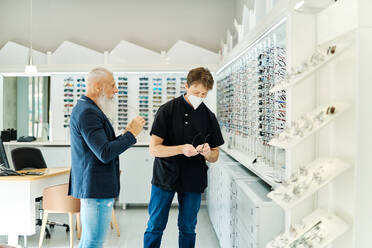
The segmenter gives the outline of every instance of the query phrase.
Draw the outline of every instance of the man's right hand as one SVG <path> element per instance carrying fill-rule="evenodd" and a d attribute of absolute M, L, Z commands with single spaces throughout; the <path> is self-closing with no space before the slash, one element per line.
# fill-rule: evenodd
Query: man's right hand
<path fill-rule="evenodd" d="M 199 154 L 197 150 L 196 151 L 195 147 L 190 144 L 184 144 L 186 145 L 182 145 L 182 155 L 183 153 L 186 157 L 190 157 L 195 156 Z"/>
<path fill-rule="evenodd" d="M 128 125 L 125 130 L 131 132 L 135 137 L 139 135 L 139 134 L 142 130 L 145 124 L 145 122 L 144 118 L 140 116 L 136 116 Z"/>

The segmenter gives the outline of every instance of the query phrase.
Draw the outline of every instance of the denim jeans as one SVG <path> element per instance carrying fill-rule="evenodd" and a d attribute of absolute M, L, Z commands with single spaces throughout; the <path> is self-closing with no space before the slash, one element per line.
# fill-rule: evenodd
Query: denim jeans
<path fill-rule="evenodd" d="M 81 248 L 102 248 L 105 238 L 111 219 L 114 200 L 113 198 L 96 199 L 90 198 L 85 199 L 80 199 L 81 204 L 80 213 L 81 211 L 82 234 L 80 242 L 78 247 Z"/>
<path fill-rule="evenodd" d="M 171 205 L 175 192 L 173 191 L 167 191 L 153 185 L 152 188 L 151 197 L 148 210 L 150 216 L 144 236 L 144 248 L 160 248 L 162 236 L 167 223 Z M 179 248 L 194 248 L 196 236 L 195 229 L 197 222 L 197 215 L 200 208 L 201 197 L 201 193 L 189 192 L 185 192 L 183 193 L 177 193 L 179 205 L 178 225 L 179 231 Z"/>

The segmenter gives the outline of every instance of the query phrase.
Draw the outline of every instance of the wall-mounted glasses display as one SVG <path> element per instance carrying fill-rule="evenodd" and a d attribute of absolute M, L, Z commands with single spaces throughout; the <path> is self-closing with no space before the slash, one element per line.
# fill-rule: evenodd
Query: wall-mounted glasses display
<path fill-rule="evenodd" d="M 286 118 L 286 92 L 282 91 L 271 93 L 270 89 L 278 83 L 282 81 L 286 74 L 286 57 L 285 34 L 285 25 L 281 25 L 275 30 L 269 33 L 249 49 L 242 55 L 217 75 L 217 115 L 229 148 L 239 150 L 247 154 L 253 158 L 253 163 L 258 166 L 262 164 L 273 169 L 268 175 L 278 182 L 282 180 L 284 170 L 285 151 L 269 145 L 268 143 L 274 135 L 278 134 L 285 128 Z"/>
<path fill-rule="evenodd" d="M 117 79 L 118 96 L 118 100 L 117 111 L 118 109 L 117 116 L 117 124 L 118 130 L 122 130 L 125 129 L 128 124 L 128 78 L 119 76 Z"/>

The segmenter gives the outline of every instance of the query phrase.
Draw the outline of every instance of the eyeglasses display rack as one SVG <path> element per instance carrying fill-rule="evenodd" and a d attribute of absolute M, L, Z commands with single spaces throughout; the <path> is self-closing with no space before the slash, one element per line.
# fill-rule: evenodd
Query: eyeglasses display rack
<path fill-rule="evenodd" d="M 228 149 L 237 150 L 248 155 L 251 159 L 251 166 L 255 166 L 257 170 L 261 171 L 272 183 L 281 182 L 284 177 L 284 150 L 269 145 L 269 140 L 284 129 L 286 121 L 286 91 L 270 93 L 270 89 L 280 82 L 286 73 L 286 52 L 285 41 L 278 41 L 278 33 L 285 32 L 285 28 L 283 24 L 282 26 L 265 36 L 256 46 L 252 47 L 217 75 L 217 115 L 224 133 L 224 137 L 227 143 Z"/>

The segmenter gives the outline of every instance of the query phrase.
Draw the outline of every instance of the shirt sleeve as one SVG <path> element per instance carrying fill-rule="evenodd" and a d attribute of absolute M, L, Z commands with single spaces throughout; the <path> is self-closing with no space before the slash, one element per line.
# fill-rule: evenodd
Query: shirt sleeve
<path fill-rule="evenodd" d="M 81 134 L 90 149 L 101 162 L 105 163 L 109 162 L 118 156 L 123 152 L 136 143 L 136 139 L 131 132 L 127 132 L 111 142 L 108 138 L 104 128 L 104 123 L 100 116 L 96 112 L 92 110 L 87 110 L 82 113 L 79 119 L 79 126 Z"/>
<path fill-rule="evenodd" d="M 169 115 L 167 109 L 164 105 L 160 107 L 155 116 L 150 134 L 151 135 L 153 134 L 164 139 L 167 139 L 167 132 L 170 125 L 169 124 Z"/>
<path fill-rule="evenodd" d="M 212 131 L 210 135 L 209 142 L 208 142 L 211 148 L 215 148 L 220 146 L 224 144 L 224 140 L 221 132 L 219 124 L 214 114 L 212 112 L 212 124 L 211 122 L 212 127 L 211 129 Z"/>

